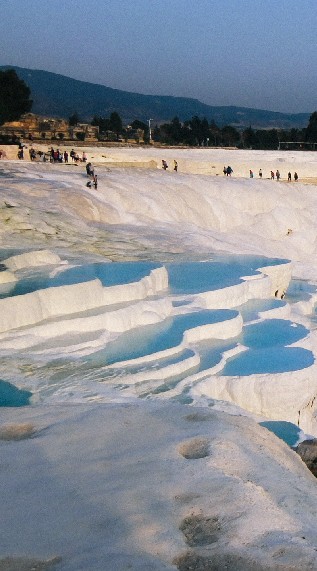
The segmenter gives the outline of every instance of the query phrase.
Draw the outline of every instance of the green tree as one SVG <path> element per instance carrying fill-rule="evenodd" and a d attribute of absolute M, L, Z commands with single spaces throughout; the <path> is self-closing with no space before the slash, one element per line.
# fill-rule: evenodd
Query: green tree
<path fill-rule="evenodd" d="M 91 125 L 100 127 L 99 128 L 99 132 L 101 133 L 105 133 L 110 130 L 110 120 L 107 118 L 100 116 L 94 116 L 92 122 L 91 120 Z"/>
<path fill-rule="evenodd" d="M 173 140 L 176 144 L 178 144 L 182 142 L 183 136 L 183 128 L 181 123 L 178 117 L 177 116 L 172 119 L 171 124 L 170 133 Z"/>
<path fill-rule="evenodd" d="M 242 136 L 243 144 L 244 148 L 251 149 L 255 149 L 259 148 L 258 146 L 259 142 L 256 133 L 252 128 L 251 126 L 249 127 L 243 131 Z"/>
<path fill-rule="evenodd" d="M 138 130 L 142 130 L 143 132 L 143 139 L 144 143 L 149 144 L 150 140 L 149 126 L 146 123 L 136 119 L 131 124 L 132 129 L 136 131 Z M 136 137 L 136 141 L 139 142 L 139 138 L 137 134 Z"/>
<path fill-rule="evenodd" d="M 185 142 L 190 145 L 207 145 L 207 139 L 209 140 L 211 136 L 211 131 L 208 122 L 206 118 L 201 119 L 197 116 L 193 116 L 191 120 L 184 123 L 183 136 Z"/>
<path fill-rule="evenodd" d="M 240 139 L 240 134 L 237 130 L 237 129 L 230 125 L 226 125 L 228 126 L 223 127 L 221 131 L 222 141 L 224 146 L 235 146 L 239 143 Z"/>
<path fill-rule="evenodd" d="M 174 117 L 170 123 L 166 123 L 161 126 L 161 140 L 167 144 L 173 145 L 181 143 L 183 140 L 183 128 L 178 118 L 179 117 Z"/>
<path fill-rule="evenodd" d="M 33 101 L 29 99 L 31 91 L 24 81 L 19 78 L 14 70 L 10 69 L 4 71 L 0 71 L 0 126 L 7 121 L 11 121 L 18 120 L 23 114 L 28 112 L 31 110 Z"/>
<path fill-rule="evenodd" d="M 109 122 L 110 124 L 110 130 L 116 133 L 118 139 L 119 137 L 119 136 L 122 132 L 123 127 L 122 122 L 122 120 L 120 116 L 117 112 L 112 112 L 110 116 Z"/>
<path fill-rule="evenodd" d="M 76 126 L 79 122 L 79 117 L 77 112 L 76 111 L 70 116 L 68 121 L 70 126 Z"/>
<path fill-rule="evenodd" d="M 210 122 L 209 129 L 209 137 L 210 141 L 209 144 L 213 146 L 217 146 L 220 145 L 221 141 L 221 131 L 220 129 L 213 120 Z"/>
<path fill-rule="evenodd" d="M 148 126 L 145 122 L 138 120 L 134 120 L 131 124 L 132 129 L 136 130 L 139 129 L 143 130 L 144 132 L 148 131 Z"/>
<path fill-rule="evenodd" d="M 311 114 L 308 125 L 306 129 L 306 141 L 311 142 L 317 142 L 317 111 L 316 111 Z"/>
<path fill-rule="evenodd" d="M 258 147 L 256 148 L 267 150 L 274 150 L 278 149 L 279 145 L 279 138 L 278 133 L 276 129 L 271 129 L 273 130 L 258 130 L 256 131 L 256 135 L 258 139 Z"/>
<path fill-rule="evenodd" d="M 156 124 L 152 132 L 152 138 L 154 142 L 161 142 L 161 132 L 160 127 Z"/>
<path fill-rule="evenodd" d="M 204 139 L 203 128 L 201 119 L 197 116 L 194 116 L 189 123 L 189 127 L 190 127 L 193 140 L 193 144 L 200 145 L 202 144 Z"/>

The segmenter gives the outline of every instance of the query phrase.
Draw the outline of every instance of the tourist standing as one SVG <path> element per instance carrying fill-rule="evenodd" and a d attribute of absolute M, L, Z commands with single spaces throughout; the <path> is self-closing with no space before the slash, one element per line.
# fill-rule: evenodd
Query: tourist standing
<path fill-rule="evenodd" d="M 294 174 L 294 181 L 297 182 L 298 180 L 298 175 L 296 171 Z"/>
<path fill-rule="evenodd" d="M 259 177 L 262 178 L 262 169 L 260 169 L 259 172 Z"/>
<path fill-rule="evenodd" d="M 280 179 L 280 173 L 278 169 L 276 172 L 276 180 L 279 181 Z"/>
<path fill-rule="evenodd" d="M 289 183 L 291 180 L 291 172 L 288 172 L 288 179 L 287 179 Z"/>
<path fill-rule="evenodd" d="M 92 164 L 90 163 L 92 162 L 88 162 L 86 165 L 86 170 L 87 176 L 88 176 L 93 178 L 94 176 L 94 168 Z"/>

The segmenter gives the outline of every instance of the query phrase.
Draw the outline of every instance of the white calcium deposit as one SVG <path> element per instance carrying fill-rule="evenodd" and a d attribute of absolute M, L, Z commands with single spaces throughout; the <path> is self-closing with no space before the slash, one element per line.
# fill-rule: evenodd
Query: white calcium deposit
<path fill-rule="evenodd" d="M 292 423 L 301 437 L 305 433 L 317 436 L 316 407 L 317 392 L 315 306 L 317 299 L 317 160 L 314 152 L 248 151 L 218 149 L 84 148 L 98 175 L 98 189 L 88 188 L 85 165 L 16 161 L 16 148 L 4 147 L 9 160 L 0 160 L 0 353 L 1 381 L 32 393 L 29 406 L 0 408 L 1 475 L 0 571 L 28 571 L 33 568 L 61 571 L 141 571 L 223 569 L 242 571 L 317 569 L 316 481 L 295 452 L 258 422 L 266 420 Z M 125 263 L 141 264 L 145 261 L 156 262 L 137 277 Z M 249 367 L 228 375 L 225 368 L 244 358 Z M 300 182 L 287 182 L 287 171 L 298 172 Z M 280 169 L 282 181 L 270 180 L 270 171 Z M 233 177 L 222 176 L 223 165 L 233 167 Z M 122 279 L 105 276 L 118 268 L 122 268 Z M 171 165 L 167 171 L 161 169 L 162 158 Z M 178 173 L 172 171 L 173 159 L 178 160 Z M 249 179 L 249 168 L 255 172 L 255 179 Z M 261 167 L 264 179 L 256 178 Z"/>

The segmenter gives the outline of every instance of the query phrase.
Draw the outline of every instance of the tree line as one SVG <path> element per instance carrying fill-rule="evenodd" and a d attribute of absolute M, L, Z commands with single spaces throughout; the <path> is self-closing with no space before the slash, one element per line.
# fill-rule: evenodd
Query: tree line
<path fill-rule="evenodd" d="M 247 149 L 270 150 L 278 149 L 281 142 L 303 143 L 317 143 L 317 111 L 310 116 L 308 127 L 302 129 L 296 128 L 288 129 L 254 129 L 250 126 L 240 130 L 230 125 L 218 127 L 215 122 L 196 116 L 182 123 L 178 117 L 173 118 L 169 123 L 155 124 L 151 130 L 151 138 L 153 142 L 174 146 L 180 145 L 214 147 L 235 147 Z M 101 140 L 111 133 L 115 133 L 117 139 L 124 139 L 128 137 L 131 130 L 142 130 L 144 134 L 144 143 L 150 143 L 149 125 L 136 119 L 129 127 L 124 127 L 122 120 L 117 112 L 113 112 L 109 118 L 99 117 L 94 117 L 91 124 L 99 126 Z"/>
<path fill-rule="evenodd" d="M 250 149 L 278 149 L 281 142 L 298 142 L 317 143 L 317 110 L 311 114 L 307 127 L 302 129 L 293 128 L 289 130 L 275 129 L 253 129 L 251 125 L 247 128 L 239 130 L 231 125 L 220 127 L 212 120 L 195 116 L 188 120 L 181 122 L 179 118 L 175 117 L 169 122 L 154 125 L 150 132 L 148 123 L 136 119 L 128 126 L 124 126 L 120 114 L 113 110 L 109 117 L 97 116 L 93 117 L 91 124 L 99 127 L 100 139 L 105 140 L 126 140 L 132 136 L 138 141 L 142 131 L 144 143 L 155 142 L 172 146 L 177 145 L 220 147 L 234 147 Z M 7 121 L 18 120 L 23 114 L 29 112 L 33 106 L 30 97 L 30 90 L 26 83 L 17 76 L 15 70 L 0 71 L 0 126 Z M 76 125 L 79 121 L 78 115 L 75 111 L 69 119 L 69 125 Z"/>

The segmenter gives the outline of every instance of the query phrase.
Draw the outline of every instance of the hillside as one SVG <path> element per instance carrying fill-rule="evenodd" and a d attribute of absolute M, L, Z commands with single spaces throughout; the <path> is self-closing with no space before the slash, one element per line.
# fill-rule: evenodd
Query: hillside
<path fill-rule="evenodd" d="M 310 114 L 306 113 L 296 114 L 288 114 L 262 110 L 231 106 L 221 107 L 207 105 L 196 99 L 158 95 L 152 96 L 113 89 L 107 86 L 80 81 L 61 75 L 40 70 L 35 70 L 13 66 L 0 66 L 0 69 L 15 69 L 19 77 L 25 81 L 30 88 L 33 101 L 32 112 L 41 115 L 67 118 L 76 110 L 82 120 L 90 120 L 94 115 L 109 116 L 112 111 L 117 111 L 126 123 L 137 119 L 146 121 L 150 118 L 157 122 L 168 121 L 177 116 L 183 121 L 197 115 L 214 121 L 219 127 L 230 124 L 239 127 L 268 128 L 302 128 L 307 126 Z"/>

